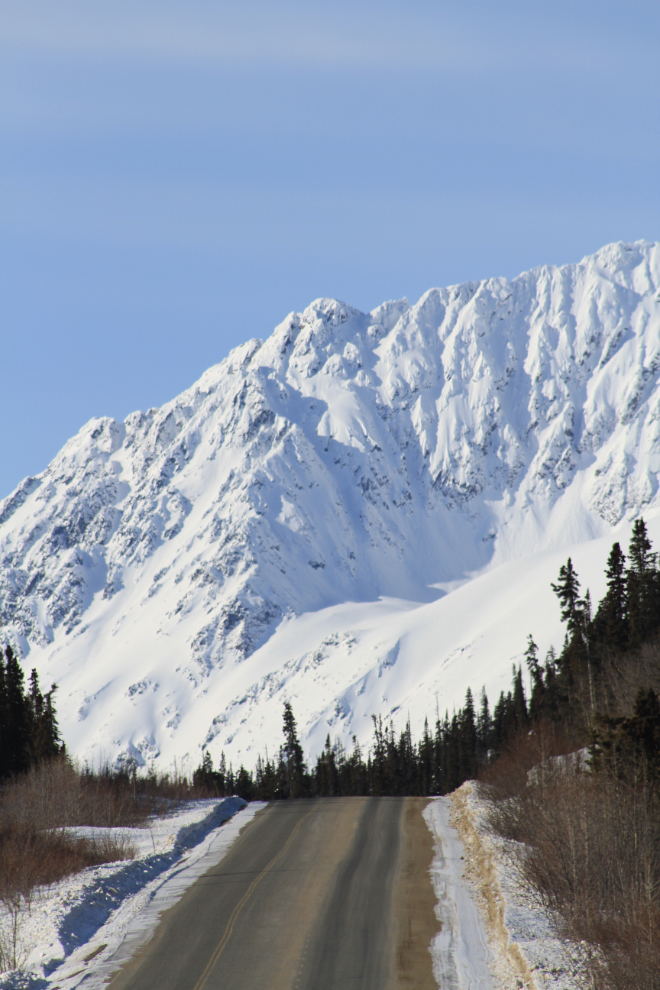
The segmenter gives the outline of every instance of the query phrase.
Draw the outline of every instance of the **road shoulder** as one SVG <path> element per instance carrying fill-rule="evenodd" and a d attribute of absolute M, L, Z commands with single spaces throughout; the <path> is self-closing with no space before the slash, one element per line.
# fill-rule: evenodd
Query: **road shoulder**
<path fill-rule="evenodd" d="M 428 802 L 428 798 L 407 798 L 403 808 L 399 867 L 393 901 L 396 937 L 393 965 L 393 989 L 398 990 L 438 990 L 433 971 L 433 961 L 429 948 L 441 927 L 435 911 L 436 899 L 430 875 L 434 854 L 433 837 L 422 814 Z"/>
<path fill-rule="evenodd" d="M 449 798 L 437 798 L 430 801 L 424 810 L 424 818 L 433 837 L 435 852 L 431 868 L 431 876 L 437 901 L 436 913 L 442 928 L 432 941 L 431 948 L 436 986 L 461 990 L 495 990 L 496 985 L 492 972 L 494 955 L 488 939 L 485 923 L 478 906 L 476 888 L 466 879 L 464 846 L 457 832 L 450 824 L 451 803 Z"/>

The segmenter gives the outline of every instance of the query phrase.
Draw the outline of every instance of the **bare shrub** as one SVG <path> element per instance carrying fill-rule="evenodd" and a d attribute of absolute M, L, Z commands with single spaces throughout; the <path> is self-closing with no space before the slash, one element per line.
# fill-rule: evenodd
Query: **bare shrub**
<path fill-rule="evenodd" d="M 17 954 L 19 930 L 25 913 L 29 911 L 34 887 L 53 884 L 63 878 L 91 866 L 133 858 L 135 850 L 124 838 L 107 836 L 96 839 L 75 837 L 62 830 L 41 830 L 24 821 L 3 825 L 0 829 L 0 904 L 5 909 L 6 923 L 0 934 L 0 971 L 16 968 L 19 962 Z"/>
<path fill-rule="evenodd" d="M 94 771 L 87 768 L 81 771 L 65 758 L 56 758 L 42 763 L 24 775 L 6 783 L 0 804 L 0 827 L 9 823 L 24 824 L 40 829 L 82 825 L 105 827 L 140 826 L 152 815 L 168 811 L 179 801 L 200 797 L 199 789 L 191 788 L 185 777 L 178 775 L 141 775 L 123 770 L 113 770 L 106 766 Z"/>
<path fill-rule="evenodd" d="M 0 829 L 0 900 L 10 900 L 16 893 L 26 896 L 34 886 L 48 885 L 87 867 L 130 858 L 134 856 L 134 849 L 122 838 L 104 837 L 97 839 L 82 838 L 69 835 L 64 830 L 42 831 L 29 827 L 13 825 Z"/>
<path fill-rule="evenodd" d="M 520 863 L 525 882 L 552 914 L 560 934 L 592 947 L 591 968 L 595 988 L 607 990 L 660 990 L 660 829 L 653 797 L 648 790 L 602 774 L 587 774 L 566 760 L 514 796 L 493 801 L 489 825 L 499 834 L 523 844 Z"/>
<path fill-rule="evenodd" d="M 531 731 L 522 731 L 511 740 L 493 763 L 480 768 L 478 782 L 486 786 L 488 795 L 497 800 L 518 795 L 527 787 L 529 774 L 532 768 L 539 767 L 543 775 L 547 766 L 552 773 L 550 763 L 553 759 L 574 752 L 586 743 L 586 738 L 576 730 L 553 722 L 544 720 L 536 723 Z"/>
<path fill-rule="evenodd" d="M 78 837 L 67 832 L 67 827 L 83 825 L 100 826 L 140 825 L 153 810 L 154 800 L 144 800 L 132 790 L 127 774 L 117 779 L 79 772 L 67 759 L 59 758 L 43 763 L 25 775 L 4 784 L 0 801 L 0 900 L 11 923 L 11 935 L 5 931 L 0 948 L 0 965 L 15 964 L 17 928 L 23 912 L 28 908 L 34 887 L 48 885 L 91 866 L 132 858 L 136 852 L 124 837 L 107 835 L 95 838 Z"/>
<path fill-rule="evenodd" d="M 176 770 L 173 775 L 138 774 L 135 768 L 113 769 L 107 766 L 81 770 L 63 756 L 42 762 L 27 773 L 0 785 L 0 904 L 4 909 L 4 924 L 0 928 L 0 971 L 17 967 L 18 933 L 22 919 L 29 909 L 34 888 L 52 884 L 87 867 L 133 858 L 135 850 L 123 837 L 109 835 L 89 839 L 72 835 L 67 829 L 77 826 L 116 828 L 145 825 L 150 816 L 171 811 L 180 801 L 209 796 L 203 788 L 190 786 L 185 776 Z"/>
<path fill-rule="evenodd" d="M 6 786 L 0 810 L 0 823 L 24 825 L 40 829 L 47 829 L 61 826 L 84 825 L 109 826 L 139 824 L 150 812 L 133 799 L 127 786 L 113 786 L 112 782 L 81 773 L 66 759 L 55 759 L 41 764 L 25 775 L 11 782 Z"/>

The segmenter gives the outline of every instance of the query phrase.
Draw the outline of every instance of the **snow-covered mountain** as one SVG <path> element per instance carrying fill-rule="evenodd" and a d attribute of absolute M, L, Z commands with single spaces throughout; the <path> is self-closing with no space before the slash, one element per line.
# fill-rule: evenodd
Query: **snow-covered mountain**
<path fill-rule="evenodd" d="M 548 637 L 557 636 L 559 615 L 546 586 L 568 549 L 586 541 L 585 564 L 598 581 L 612 533 L 642 512 L 650 519 L 660 507 L 660 243 L 612 244 L 577 264 L 428 291 L 416 305 L 389 301 L 367 315 L 336 300 L 318 299 L 301 314 L 291 313 L 266 341 L 250 339 L 165 407 L 131 415 L 124 421 L 91 420 L 40 475 L 25 480 L 0 506 L 0 603 L 3 632 L 47 681 L 58 681 L 61 724 L 70 748 L 82 756 L 131 754 L 166 764 L 176 756 L 198 761 L 201 745 L 251 763 L 257 749 L 278 744 L 283 699 L 292 698 L 304 739 L 315 749 L 328 732 L 365 738 L 371 712 L 411 711 L 415 718 L 461 701 L 467 685 L 496 689 L 508 682 L 512 657 L 522 651 L 533 608 Z"/>

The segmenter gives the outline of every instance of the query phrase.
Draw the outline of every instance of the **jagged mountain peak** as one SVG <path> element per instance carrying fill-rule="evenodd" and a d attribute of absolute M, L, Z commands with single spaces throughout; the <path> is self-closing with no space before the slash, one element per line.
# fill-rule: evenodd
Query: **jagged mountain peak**
<path fill-rule="evenodd" d="M 536 268 L 511 280 L 497 278 L 427 291 L 416 304 L 391 300 L 366 314 L 338 300 L 317 299 L 300 314 L 290 313 L 266 340 L 249 339 L 163 408 L 133 413 L 122 423 L 102 417 L 85 425 L 38 477 L 26 479 L 0 506 L 0 585 L 3 633 L 67 691 L 66 727 L 80 715 L 76 738 L 82 753 L 103 739 L 113 752 L 165 756 L 183 740 L 191 753 L 207 738 L 231 746 L 222 707 L 235 670 L 262 653 L 277 631 L 298 618 L 350 602 L 431 602 L 477 573 L 533 553 L 604 535 L 623 521 L 657 506 L 660 463 L 660 245 L 639 242 L 609 245 L 575 265 Z M 90 712 L 122 712 L 117 732 L 89 721 Z M 275 688 L 249 686 L 255 697 L 287 690 L 284 673 Z M 309 715 L 314 725 L 330 725 L 324 707 Z M 134 683 L 152 685 L 130 693 L 133 666 L 144 673 Z M 192 730 L 189 713 L 199 704 L 206 713 Z"/>

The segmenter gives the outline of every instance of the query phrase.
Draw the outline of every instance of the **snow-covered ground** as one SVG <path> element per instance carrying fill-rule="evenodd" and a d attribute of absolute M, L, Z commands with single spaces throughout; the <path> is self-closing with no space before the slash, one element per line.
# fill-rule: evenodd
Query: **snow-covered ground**
<path fill-rule="evenodd" d="M 456 831 L 450 824 L 451 803 L 449 798 L 438 798 L 428 804 L 424 812 L 425 820 L 434 837 L 435 853 L 431 869 L 431 876 L 437 900 L 436 914 L 442 926 L 431 945 L 435 977 L 441 990 L 496 990 L 492 972 L 495 954 L 488 942 L 485 921 L 479 909 L 475 889 L 465 877 L 464 847 Z"/>
<path fill-rule="evenodd" d="M 45 470 L 0 502 L 0 635 L 13 643 L 47 686 L 56 681 L 59 720 L 70 752 L 82 759 L 129 757 L 167 769 L 175 759 L 198 764 L 203 750 L 251 765 L 258 751 L 279 746 L 283 701 L 292 700 L 305 747 L 317 753 L 327 734 L 368 742 L 372 713 L 404 720 L 409 710 L 416 732 L 425 716 L 463 702 L 467 685 L 495 694 L 509 683 L 512 660 L 520 658 L 529 631 L 543 647 L 561 641 L 559 612 L 548 585 L 569 553 L 575 554 L 580 575 L 597 598 L 609 545 L 640 515 L 657 518 L 660 504 L 660 244 L 608 244 L 579 263 L 431 290 L 416 303 L 388 302 L 365 314 L 337 300 L 320 299 L 284 320 L 266 340 L 250 339 L 162 408 L 132 414 L 122 423 L 104 417 L 86 424 Z"/>
<path fill-rule="evenodd" d="M 10 990 L 70 990 L 81 985 L 90 990 L 102 987 L 110 973 L 126 960 L 151 936 L 161 913 L 174 903 L 190 884 L 220 860 L 242 828 L 264 804 L 233 797 L 222 800 L 194 801 L 172 814 L 150 820 L 148 827 L 116 830 L 76 829 L 77 834 L 100 834 L 109 831 L 124 838 L 135 850 L 135 859 L 87 869 L 49 887 L 36 890 L 29 908 L 22 910 L 18 918 L 17 970 L 0 974 L 0 987 Z M 0 913 L 0 935 L 8 947 L 11 942 L 11 915 L 5 910 Z"/>

